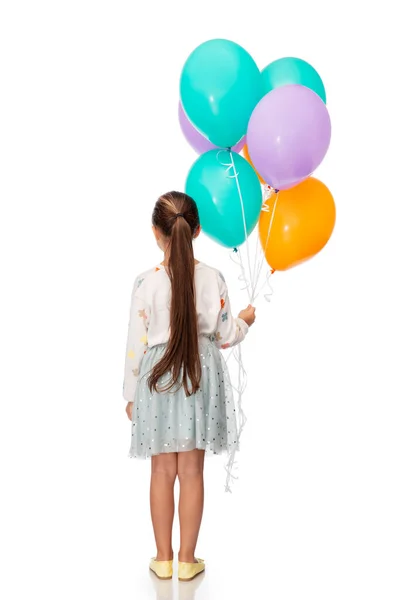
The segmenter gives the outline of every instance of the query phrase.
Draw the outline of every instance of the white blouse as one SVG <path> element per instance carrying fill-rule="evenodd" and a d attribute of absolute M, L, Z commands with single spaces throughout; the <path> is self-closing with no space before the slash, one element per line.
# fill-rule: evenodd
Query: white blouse
<path fill-rule="evenodd" d="M 134 284 L 132 295 L 125 363 L 125 372 L 123 390 L 123 396 L 126 401 L 133 401 L 142 358 L 149 348 L 156 345 L 167 343 L 169 339 L 170 327 L 170 313 L 171 283 L 163 265 L 158 266 L 138 276 Z M 195 282 L 196 304 L 198 319 L 198 334 L 208 336 L 218 348 L 226 349 L 240 343 L 245 338 L 249 328 L 244 319 L 232 317 L 227 287 L 225 280 L 219 271 L 200 262 L 195 265 Z"/>

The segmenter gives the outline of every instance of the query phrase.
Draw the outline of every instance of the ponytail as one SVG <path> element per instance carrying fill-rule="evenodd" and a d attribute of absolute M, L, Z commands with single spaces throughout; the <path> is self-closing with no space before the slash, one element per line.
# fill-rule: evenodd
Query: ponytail
<path fill-rule="evenodd" d="M 148 382 L 151 391 L 167 392 L 174 388 L 183 386 L 187 397 L 200 389 L 201 369 L 198 341 L 198 330 L 195 288 L 195 263 L 192 240 L 193 236 L 199 225 L 198 211 L 194 201 L 187 195 L 173 192 L 165 197 L 160 198 L 153 213 L 153 224 L 159 228 L 158 217 L 167 212 L 170 218 L 162 221 L 164 225 L 161 230 L 169 230 L 164 224 L 170 222 L 170 234 L 169 257 L 167 272 L 171 282 L 170 336 L 164 356 L 154 368 Z M 157 384 L 160 378 L 167 372 L 171 372 L 171 379 L 165 387 L 158 389 Z M 189 390 L 189 379 L 191 385 Z"/>

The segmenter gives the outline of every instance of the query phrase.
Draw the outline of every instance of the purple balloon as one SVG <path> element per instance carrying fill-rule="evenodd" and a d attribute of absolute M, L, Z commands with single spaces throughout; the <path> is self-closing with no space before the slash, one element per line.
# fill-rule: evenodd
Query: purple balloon
<path fill-rule="evenodd" d="M 247 131 L 247 143 L 250 156 L 255 168 L 267 183 L 278 190 L 289 189 L 309 177 L 321 163 L 329 147 L 331 135 L 331 124 L 329 114 L 325 104 L 317 94 L 309 88 L 299 85 L 288 85 L 272 90 L 258 104 L 252 114 Z"/>
<path fill-rule="evenodd" d="M 192 124 L 185 113 L 181 103 L 179 103 L 179 109 L 178 113 L 181 129 L 187 141 L 198 154 L 203 154 L 208 151 L 218 149 L 218 147 L 214 145 L 201 134 Z M 243 148 L 246 142 L 246 138 L 244 136 L 232 149 L 232 151 L 239 153 Z"/>

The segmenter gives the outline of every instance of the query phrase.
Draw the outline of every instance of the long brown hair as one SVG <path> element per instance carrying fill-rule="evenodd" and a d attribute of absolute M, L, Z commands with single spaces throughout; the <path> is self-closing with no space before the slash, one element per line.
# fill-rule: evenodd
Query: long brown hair
<path fill-rule="evenodd" d="M 153 226 L 157 228 L 168 241 L 168 263 L 166 270 L 171 282 L 170 333 L 169 341 L 163 358 L 155 366 L 149 378 L 148 383 L 150 390 L 166 392 L 177 386 L 178 390 L 183 385 L 187 397 L 196 392 L 200 388 L 201 370 L 198 342 L 198 330 L 194 281 L 195 263 L 193 248 L 193 238 L 197 231 L 200 224 L 198 210 L 195 202 L 191 197 L 183 193 L 174 191 L 161 196 L 156 203 L 152 217 Z M 159 391 L 157 384 L 160 378 L 167 372 L 171 372 L 171 381 Z M 189 391 L 189 379 L 192 385 Z M 179 379 L 182 369 L 182 380 Z"/>

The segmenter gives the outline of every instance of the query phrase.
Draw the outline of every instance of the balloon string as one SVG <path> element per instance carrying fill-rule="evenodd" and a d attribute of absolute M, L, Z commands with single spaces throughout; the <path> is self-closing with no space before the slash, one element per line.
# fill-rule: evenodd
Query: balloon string
<path fill-rule="evenodd" d="M 255 290 L 257 290 L 262 271 L 265 266 L 266 262 L 265 256 L 260 242 L 260 237 L 261 236 L 257 235 L 257 242 L 255 252 L 255 262 L 254 271 L 255 275 L 254 284 Z M 257 293 L 255 291 L 255 298 L 257 297 Z"/>
<path fill-rule="evenodd" d="M 276 190 L 276 196 L 274 204 L 266 238 L 263 247 L 262 252 L 266 260 L 266 252 L 268 245 L 271 233 L 273 222 L 275 217 L 276 207 L 278 202 L 279 196 L 279 190 Z M 270 297 L 273 293 L 273 289 L 270 283 L 270 276 L 276 271 L 272 268 L 267 275 L 266 280 L 263 284 L 261 288 L 254 294 L 256 299 L 264 288 L 267 283 L 271 291 L 265 295 L 265 299 L 270 302 Z M 256 286 L 258 286 L 262 270 L 263 264 L 262 262 L 258 270 L 256 281 Z M 270 208 L 267 203 L 269 196 L 265 200 L 262 211 L 269 212 Z"/>
<path fill-rule="evenodd" d="M 244 204 L 240 184 L 238 178 L 239 174 L 236 169 L 234 158 L 231 148 L 227 148 L 226 150 L 220 150 L 217 154 L 217 159 L 222 166 L 226 166 L 227 178 L 235 179 L 240 202 L 245 236 L 248 270 L 247 274 L 242 255 L 239 249 L 235 248 L 234 253 L 231 258 L 240 268 L 241 274 L 240 272 L 239 281 L 244 282 L 244 286 L 240 289 L 246 289 L 248 294 L 250 304 L 253 303 L 255 292 L 253 281 L 253 273 L 251 268 L 251 264 L 249 243 L 249 239 L 245 215 Z M 220 157 L 223 152 L 228 152 L 230 156 L 230 162 L 223 162 Z M 229 175 L 230 170 L 234 171 L 232 175 Z M 237 255 L 237 261 L 235 259 Z"/>
<path fill-rule="evenodd" d="M 227 474 L 225 488 L 225 492 L 232 492 L 231 486 L 232 482 L 238 478 L 233 472 L 237 466 L 236 453 L 240 447 L 240 441 L 247 419 L 242 406 L 244 393 L 247 385 L 247 374 L 243 362 L 240 344 L 232 350 L 227 360 L 233 355 L 238 365 L 238 386 L 231 386 L 236 394 L 237 420 L 237 443 L 230 453 L 226 467 Z M 245 236 L 248 267 L 248 273 L 249 281 L 246 274 L 241 251 L 235 248 L 234 255 L 238 255 L 238 263 L 241 269 L 241 274 L 238 279 L 244 281 L 251 305 L 254 301 L 255 291 L 253 276 L 254 276 L 251 266 L 249 239 L 245 215 L 243 199 L 232 152 L 230 149 L 231 165 L 229 168 L 233 168 L 239 197 L 241 205 L 242 214 Z"/>
<path fill-rule="evenodd" d="M 256 300 L 267 284 L 268 286 L 270 291 L 265 293 L 264 295 L 264 299 L 269 302 L 271 301 L 271 296 L 273 295 L 274 291 L 270 282 L 271 277 L 275 271 L 276 270 L 272 269 L 267 273 L 265 280 L 256 295 Z"/>
<path fill-rule="evenodd" d="M 238 428 L 237 435 L 237 442 L 229 455 L 228 461 L 225 467 L 227 474 L 225 486 L 225 491 L 232 493 L 231 485 L 233 481 L 238 479 L 238 476 L 233 474 L 233 471 L 236 466 L 237 469 L 236 453 L 240 448 L 240 441 L 247 419 L 242 406 L 243 395 L 247 385 L 247 374 L 243 364 L 240 344 L 238 345 L 232 351 L 228 358 L 233 355 L 238 363 L 238 387 L 232 386 L 237 395 L 237 400 L 236 404 L 237 408 L 237 424 Z"/>
<path fill-rule="evenodd" d="M 272 228 L 273 221 L 275 216 L 275 212 L 279 194 L 279 192 L 278 192 L 274 203 L 273 210 L 269 224 L 269 226 L 266 239 L 263 246 L 262 251 L 266 259 L 266 252 L 269 241 Z M 270 198 L 270 194 L 269 194 L 265 197 L 262 209 L 263 212 L 270 212 L 270 208 L 267 202 Z"/>
<path fill-rule="evenodd" d="M 270 278 L 272 270 L 268 275 L 260 291 L 256 295 L 256 289 L 258 285 L 263 266 L 265 262 L 264 258 L 265 254 L 265 250 L 269 240 L 271 229 L 272 221 L 274 217 L 277 199 L 276 198 L 266 241 L 262 251 L 259 236 L 257 236 L 256 253 L 254 259 L 253 270 L 251 264 L 249 239 L 245 215 L 243 199 L 233 156 L 229 148 L 231 163 L 226 165 L 228 173 L 231 168 L 233 169 L 241 205 L 245 236 L 249 275 L 250 281 L 247 277 L 242 255 L 239 249 L 235 249 L 231 258 L 241 269 L 239 280 L 244 282 L 249 298 L 251 304 L 252 304 Z M 227 474 L 225 486 L 225 492 L 232 492 L 231 486 L 233 481 L 239 478 L 232 472 L 237 468 L 236 453 L 240 448 L 240 441 L 247 419 L 243 409 L 243 398 L 247 383 L 247 374 L 244 366 L 240 344 L 230 352 L 226 361 L 227 363 L 233 355 L 238 365 L 238 382 L 237 386 L 231 386 L 236 395 L 237 437 L 237 442 L 229 454 L 228 460 L 225 467 Z M 263 210 L 269 210 L 269 208 L 265 203 L 267 198 L 264 195 L 263 199 L 264 203 Z M 265 297 L 269 301 L 267 293 Z"/>
<path fill-rule="evenodd" d="M 257 231 L 256 239 L 257 237 L 256 248 L 254 258 L 254 262 L 253 273 L 256 274 L 253 283 L 255 288 L 257 286 L 261 271 L 265 263 L 265 256 L 262 250 L 260 242 L 260 236 Z M 273 193 L 273 188 L 266 183 L 263 187 L 263 204 L 262 211 L 267 211 L 268 209 L 266 202 Z"/>
<path fill-rule="evenodd" d="M 261 246 L 259 232 L 257 238 L 256 250 L 255 255 L 255 264 L 254 271 L 257 275 L 256 276 L 255 286 L 257 286 L 262 270 L 265 265 L 266 259 L 265 254 Z M 263 187 L 263 204 L 262 211 L 268 211 L 268 207 L 266 202 L 272 194 L 273 190 L 269 185 L 265 184 Z"/>
<path fill-rule="evenodd" d="M 229 151 L 231 160 L 231 164 L 234 172 L 234 176 L 240 201 L 242 214 L 245 237 L 246 249 L 249 274 L 251 293 L 249 295 L 251 304 L 254 300 L 254 293 L 255 291 L 253 283 L 253 275 L 251 265 L 250 252 L 248 234 L 245 212 L 243 199 L 241 189 L 238 178 L 239 173 L 237 172 L 232 151 L 230 148 Z"/>
<path fill-rule="evenodd" d="M 246 275 L 243 261 L 241 253 L 239 249 L 234 249 L 233 254 L 230 255 L 231 260 L 240 267 L 241 272 L 238 278 L 239 282 L 244 282 L 244 286 L 240 288 L 242 290 L 246 289 L 249 298 L 249 302 L 251 302 L 250 284 Z M 236 261 L 236 255 L 239 258 Z"/>

